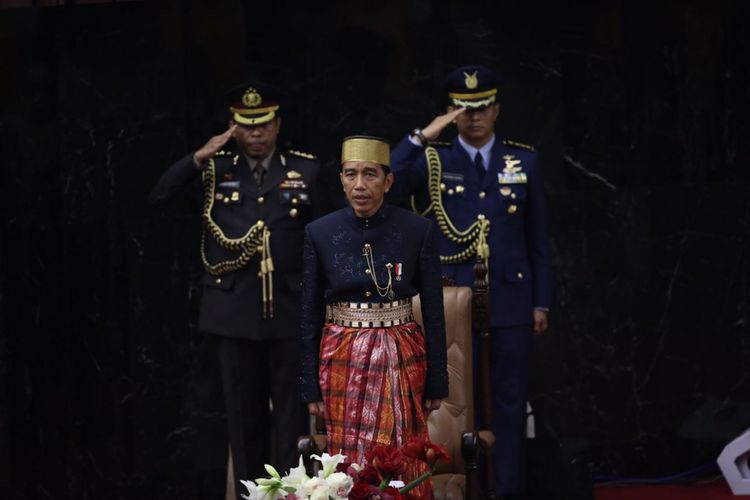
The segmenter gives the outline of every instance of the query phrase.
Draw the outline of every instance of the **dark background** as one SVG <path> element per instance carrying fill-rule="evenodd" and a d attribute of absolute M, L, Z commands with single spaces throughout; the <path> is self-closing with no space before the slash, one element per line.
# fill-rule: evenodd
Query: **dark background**
<path fill-rule="evenodd" d="M 145 197 L 167 166 L 224 128 L 227 117 L 221 98 L 224 89 L 255 73 L 284 82 L 290 93 L 284 112 L 283 140 L 334 163 L 343 135 L 362 132 L 379 133 L 395 142 L 413 127 L 426 125 L 441 106 L 436 87 L 449 68 L 472 61 L 492 66 L 503 76 L 500 135 L 535 145 L 542 155 L 551 215 L 555 293 L 550 332 L 535 340 L 533 396 L 538 432 L 580 452 L 593 475 L 665 476 L 713 462 L 721 448 L 750 424 L 750 333 L 748 326 L 750 251 L 749 99 L 750 3 L 739 1 L 589 2 L 366 2 L 220 2 L 175 0 L 87 5 L 67 0 L 57 7 L 41 7 L 45 2 L 0 2 L 0 6 L 33 4 L 37 6 L 0 9 L 0 214 L 0 497 L 21 499 L 219 498 L 226 451 L 220 389 L 209 377 L 215 367 L 204 337 L 195 331 L 200 223 L 196 206 L 188 200 L 163 212 L 148 208 Z"/>

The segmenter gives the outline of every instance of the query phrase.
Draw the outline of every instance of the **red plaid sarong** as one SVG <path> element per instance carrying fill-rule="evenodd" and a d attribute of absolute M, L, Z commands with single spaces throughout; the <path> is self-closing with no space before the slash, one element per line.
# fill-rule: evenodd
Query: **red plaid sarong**
<path fill-rule="evenodd" d="M 428 430 L 423 408 L 423 395 L 427 367 L 425 339 L 420 327 L 413 321 L 402 325 L 385 328 L 357 328 L 328 324 L 324 328 L 321 342 L 319 376 L 325 406 L 328 447 L 330 453 L 341 453 L 347 457 L 347 461 L 364 464 L 365 452 L 379 445 L 401 446 L 414 436 L 427 435 Z M 407 483 L 428 470 L 426 464 L 419 462 L 409 462 L 403 481 Z M 425 481 L 424 486 L 413 490 L 415 498 L 431 498 L 429 482 Z"/>

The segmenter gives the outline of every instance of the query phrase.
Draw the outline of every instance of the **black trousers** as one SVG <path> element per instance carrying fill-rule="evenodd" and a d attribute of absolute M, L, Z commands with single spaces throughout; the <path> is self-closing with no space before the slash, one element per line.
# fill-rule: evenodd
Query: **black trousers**
<path fill-rule="evenodd" d="M 229 439 L 232 455 L 236 490 L 239 495 L 247 490 L 238 481 L 267 477 L 264 464 L 273 464 L 282 475 L 291 467 L 297 464 L 296 442 L 303 429 L 303 416 L 300 389 L 300 349 L 298 340 L 266 341 L 256 341 L 217 336 L 217 348 L 227 415 Z M 271 461 L 271 440 L 275 443 L 274 462 Z M 272 402 L 273 414 L 269 408 L 269 397 Z"/>

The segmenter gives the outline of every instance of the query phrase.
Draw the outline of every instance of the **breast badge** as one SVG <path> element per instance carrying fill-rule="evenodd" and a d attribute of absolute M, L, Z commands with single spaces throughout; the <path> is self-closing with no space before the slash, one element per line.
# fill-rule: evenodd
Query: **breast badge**
<path fill-rule="evenodd" d="M 521 161 L 517 159 L 512 155 L 505 155 L 503 158 L 505 162 L 505 166 L 502 173 L 498 173 L 498 184 L 518 184 L 527 183 L 527 177 L 525 172 L 522 172 Z"/>

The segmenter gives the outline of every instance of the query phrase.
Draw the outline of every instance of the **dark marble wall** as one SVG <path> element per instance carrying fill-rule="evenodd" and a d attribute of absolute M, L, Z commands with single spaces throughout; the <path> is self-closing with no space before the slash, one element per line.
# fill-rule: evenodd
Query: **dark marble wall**
<path fill-rule="evenodd" d="M 0 498 L 218 498 L 226 453 L 220 399 L 207 340 L 196 331 L 199 220 L 193 199 L 159 212 L 146 206 L 147 192 L 167 165 L 221 129 L 226 120 L 220 94 L 230 85 L 256 73 L 284 82 L 289 91 L 282 139 L 331 161 L 346 133 L 374 132 L 395 140 L 439 111 L 437 84 L 450 67 L 470 61 L 491 65 L 504 75 L 501 135 L 537 145 L 544 158 L 552 224 L 556 296 L 550 333 L 535 340 L 533 398 L 540 433 L 585 445 L 594 474 L 665 475 L 713 461 L 721 446 L 750 424 L 750 337 L 747 306 L 750 271 L 750 213 L 748 163 L 748 70 L 741 62 L 748 51 L 748 7 L 742 2 L 583 2 L 551 8 L 546 2 L 378 2 L 344 1 L 302 6 L 294 2 L 213 2 L 193 0 L 23 9 L 0 9 L 0 157 Z"/>

